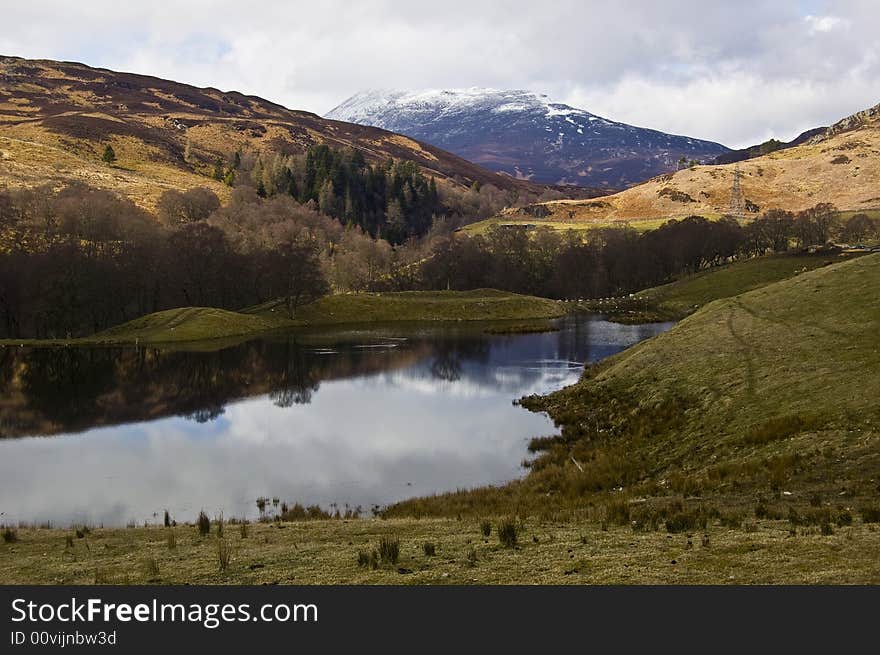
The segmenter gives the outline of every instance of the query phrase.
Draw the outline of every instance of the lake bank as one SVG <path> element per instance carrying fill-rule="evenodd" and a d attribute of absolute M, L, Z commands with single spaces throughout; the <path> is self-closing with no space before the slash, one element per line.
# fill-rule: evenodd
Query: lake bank
<path fill-rule="evenodd" d="M 235 338 L 244 339 L 289 330 L 327 326 L 406 322 L 475 322 L 541 320 L 559 318 L 570 311 L 569 305 L 548 299 L 488 289 L 470 291 L 404 292 L 345 294 L 328 296 L 296 309 L 294 319 L 289 318 L 283 301 L 273 301 L 237 312 L 207 307 L 189 307 L 166 310 L 138 318 L 88 337 L 65 339 L 0 339 L 0 346 L 21 346 L 38 347 L 136 344 L 141 345 L 165 345 L 185 343 L 210 342 Z"/>
<path fill-rule="evenodd" d="M 669 325 L 619 326 L 580 313 L 557 320 L 555 331 L 486 335 L 486 323 L 387 324 L 284 333 L 212 351 L 130 347 L 10 349 L 0 350 L 0 398 L 0 521 L 119 526 L 153 520 L 166 509 L 182 520 L 193 519 L 201 509 L 230 517 L 256 519 L 256 498 L 273 497 L 328 507 L 388 505 L 411 497 L 510 481 L 523 476 L 528 440 L 555 432 L 551 421 L 543 414 L 530 412 L 512 403 L 523 395 L 553 391 L 578 381 L 585 363 L 597 361 L 667 329 Z"/>

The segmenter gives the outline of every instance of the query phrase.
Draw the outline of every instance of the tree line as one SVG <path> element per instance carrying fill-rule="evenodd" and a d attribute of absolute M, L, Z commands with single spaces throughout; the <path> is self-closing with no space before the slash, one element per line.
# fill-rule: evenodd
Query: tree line
<path fill-rule="evenodd" d="M 878 236 L 877 222 L 861 213 L 842 223 L 833 205 L 820 205 L 796 214 L 773 209 L 744 226 L 732 219 L 712 221 L 696 216 L 670 222 L 645 234 L 626 227 L 591 230 L 582 233 L 496 227 L 477 237 L 457 232 L 457 219 L 435 215 L 423 236 L 397 244 L 372 236 L 367 228 L 323 213 L 312 198 L 303 203 L 289 193 L 262 194 L 252 185 L 238 185 L 225 205 L 207 188 L 164 192 L 153 214 L 108 191 L 76 183 L 58 190 L 48 187 L 0 191 L 0 337 L 65 338 L 92 334 L 142 315 L 180 306 L 211 306 L 236 310 L 281 298 L 293 317 L 298 306 L 330 292 L 424 289 L 468 289 L 489 287 L 556 298 L 602 297 L 635 291 L 729 260 L 821 244 L 835 238 L 854 242 Z M 471 188 L 458 196 L 463 208 L 484 191 Z M 314 170 L 335 170 L 332 155 Z M 316 173 L 313 189 L 323 176 Z"/>
<path fill-rule="evenodd" d="M 292 309 L 331 290 L 322 260 L 324 244 L 341 241 L 338 222 L 296 206 L 307 215 L 299 222 L 293 210 L 271 238 L 241 239 L 220 220 L 259 202 L 257 198 L 234 198 L 221 216 L 218 199 L 210 191 L 166 192 L 158 204 L 158 219 L 129 201 L 109 192 L 77 184 L 55 191 L 50 187 L 0 192 L 0 334 L 4 337 L 66 338 L 91 334 L 142 315 L 179 306 L 207 306 L 237 309 L 284 297 Z M 349 242 L 373 240 L 353 232 Z"/>
<path fill-rule="evenodd" d="M 483 235 L 467 236 L 456 234 L 436 237 L 423 255 L 417 271 L 405 270 L 390 278 L 397 288 L 442 289 L 460 290 L 487 287 L 560 299 L 605 297 L 629 293 L 670 281 L 683 274 L 691 273 L 737 259 L 821 246 L 835 239 L 855 243 L 880 236 L 879 223 L 865 214 L 857 214 L 845 221 L 838 220 L 838 210 L 831 204 L 820 204 L 798 213 L 771 210 L 745 225 L 731 218 L 711 220 L 698 216 L 669 221 L 657 229 L 641 233 L 628 227 L 595 229 L 582 232 L 555 232 L 545 227 L 529 230 L 495 225 Z"/>

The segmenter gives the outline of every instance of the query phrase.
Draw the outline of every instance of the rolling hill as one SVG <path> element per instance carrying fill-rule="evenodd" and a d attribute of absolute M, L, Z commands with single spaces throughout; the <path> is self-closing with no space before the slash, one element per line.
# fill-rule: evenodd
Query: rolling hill
<path fill-rule="evenodd" d="M 441 149 L 382 129 L 325 119 L 308 112 L 291 110 L 258 97 L 192 86 L 143 75 L 115 72 L 75 63 L 0 57 L 0 186 L 32 186 L 49 182 L 58 185 L 76 180 L 123 194 L 150 209 L 164 190 L 207 186 L 223 197 L 229 196 L 229 188 L 209 176 L 218 157 L 228 161 L 237 151 L 298 153 L 315 144 L 360 149 L 371 164 L 391 158 L 415 161 L 425 173 L 454 185 L 491 184 L 503 189 L 540 193 L 544 188 L 511 177 L 498 175 Z M 111 144 L 119 160 L 111 168 L 100 160 L 106 144 Z"/>
<path fill-rule="evenodd" d="M 829 129 L 825 126 L 810 129 L 803 132 L 793 139 L 787 142 L 776 139 L 771 139 L 762 143 L 745 148 L 731 151 L 718 156 L 710 163 L 717 164 L 727 164 L 747 160 L 777 151 L 787 149 L 807 142 L 813 138 L 819 136 Z"/>
<path fill-rule="evenodd" d="M 733 510 L 726 520 L 742 521 L 744 517 L 786 519 L 794 526 L 845 525 L 859 507 L 865 522 L 880 520 L 878 507 L 880 470 L 880 423 L 877 331 L 880 309 L 880 253 L 814 269 L 725 298 L 691 286 L 688 295 L 712 295 L 716 298 L 664 333 L 587 368 L 580 382 L 546 396 L 530 396 L 521 401 L 529 409 L 549 412 L 562 434 L 534 440 L 529 449 L 538 454 L 522 482 L 405 501 L 387 510 L 387 516 L 449 516 L 479 512 L 582 512 L 590 506 L 590 517 L 632 527 L 634 531 L 657 529 L 665 520 L 668 532 L 697 527 L 695 519 Z M 738 268 L 746 287 L 756 281 L 754 271 Z M 721 282 L 733 294 L 745 285 Z M 733 269 L 706 275 L 729 277 Z"/>
<path fill-rule="evenodd" d="M 772 208 L 798 211 L 822 202 L 834 203 L 841 210 L 863 211 L 880 207 L 880 104 L 842 120 L 802 144 L 733 164 L 693 167 L 656 177 L 638 186 L 592 201 L 559 201 L 538 204 L 503 212 L 497 219 L 513 221 L 568 223 L 574 226 L 580 225 L 679 218 L 696 214 L 710 217 L 723 215 L 729 211 L 735 170 L 740 169 L 742 192 L 751 216 Z"/>
<path fill-rule="evenodd" d="M 368 91 L 353 96 L 328 113 L 327 117 L 392 130 L 443 148 L 494 171 L 544 184 L 563 184 L 593 187 L 624 188 L 659 174 L 674 170 L 680 157 L 690 160 L 709 161 L 731 150 L 720 144 L 629 125 L 604 118 L 581 109 L 550 101 L 547 96 L 525 91 L 472 88 L 451 90 L 410 92 L 404 91 Z"/>

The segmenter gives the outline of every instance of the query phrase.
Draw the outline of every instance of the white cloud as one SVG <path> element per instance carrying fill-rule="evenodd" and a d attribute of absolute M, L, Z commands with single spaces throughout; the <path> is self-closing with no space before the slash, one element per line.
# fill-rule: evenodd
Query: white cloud
<path fill-rule="evenodd" d="M 256 94 L 295 108 L 322 113 L 363 88 L 429 88 L 482 86 L 529 89 L 619 120 L 743 146 L 770 136 L 794 136 L 799 130 L 830 122 L 877 102 L 880 76 L 880 9 L 874 0 L 807 0 L 795 4 L 767 0 L 695 3 L 684 0 L 599 2 L 511 0 L 507 3 L 448 0 L 442 4 L 382 0 L 303 2 L 264 0 L 257 9 L 232 0 L 182 0 L 172 3 L 123 3 L 107 0 L 73 4 L 56 0 L 34 0 L 5 8 L 0 31 L 0 53 L 66 59 Z"/>
<path fill-rule="evenodd" d="M 804 19 L 808 26 L 809 32 L 811 34 L 830 32 L 835 29 L 848 26 L 850 22 L 837 16 L 819 16 L 807 15 Z"/>

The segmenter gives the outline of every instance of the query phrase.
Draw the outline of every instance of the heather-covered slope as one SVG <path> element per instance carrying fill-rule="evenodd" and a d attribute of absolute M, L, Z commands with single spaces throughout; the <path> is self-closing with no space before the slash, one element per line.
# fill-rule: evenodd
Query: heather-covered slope
<path fill-rule="evenodd" d="M 427 174 L 457 185 L 492 184 L 503 189 L 540 192 L 540 187 L 490 172 L 446 151 L 385 130 L 324 119 L 312 113 L 292 110 L 254 96 L 186 85 L 153 77 L 94 68 L 75 63 L 0 57 L 0 185 L 31 186 L 46 183 L 61 184 L 79 180 L 101 188 L 117 191 L 150 209 L 164 190 L 208 186 L 224 198 L 230 188 L 210 177 L 218 157 L 228 162 L 237 150 L 254 153 L 262 152 L 299 153 L 316 144 L 360 149 L 373 164 L 391 158 L 414 161 Z M 100 158 L 108 143 L 118 156 L 114 167 L 108 167 Z"/>

